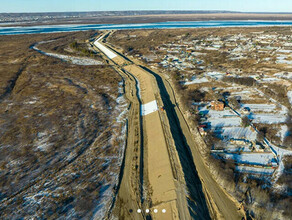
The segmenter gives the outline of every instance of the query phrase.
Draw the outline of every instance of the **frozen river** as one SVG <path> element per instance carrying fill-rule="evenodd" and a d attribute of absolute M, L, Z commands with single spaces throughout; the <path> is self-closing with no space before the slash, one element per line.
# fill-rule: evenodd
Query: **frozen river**
<path fill-rule="evenodd" d="M 258 26 L 281 26 L 292 25 L 292 21 L 251 21 L 198 21 L 176 22 L 163 22 L 155 23 L 133 24 L 83 24 L 61 25 L 52 25 L 34 26 L 22 27 L 24 26 L 14 27 L 0 27 L 0 35 L 28 34 L 44 33 L 65 32 L 77 31 L 96 30 L 110 30 L 133 29 L 156 29 L 179 28 L 190 28 L 227 27 L 235 27 Z"/>

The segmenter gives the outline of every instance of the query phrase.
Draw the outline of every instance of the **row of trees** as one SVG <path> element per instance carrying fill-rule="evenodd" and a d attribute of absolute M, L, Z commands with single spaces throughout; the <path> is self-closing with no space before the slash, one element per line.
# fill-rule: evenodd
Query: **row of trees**
<path fill-rule="evenodd" d="M 234 83 L 247 86 L 255 86 L 256 84 L 256 80 L 250 77 L 234 77 L 226 76 L 224 77 L 223 77 L 222 81 L 227 82 Z"/>
<path fill-rule="evenodd" d="M 95 52 L 90 50 L 87 48 L 87 44 L 77 43 L 79 42 L 75 41 L 70 44 L 70 48 L 77 51 L 81 53 L 82 55 L 87 56 L 93 57 L 95 54 Z"/>

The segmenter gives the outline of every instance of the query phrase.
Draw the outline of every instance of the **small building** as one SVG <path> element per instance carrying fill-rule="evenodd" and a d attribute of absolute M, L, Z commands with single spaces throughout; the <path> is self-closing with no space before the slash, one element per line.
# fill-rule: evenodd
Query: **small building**
<path fill-rule="evenodd" d="M 208 135 L 207 134 L 207 133 L 204 129 L 203 127 L 199 127 L 199 131 L 202 136 Z"/>
<path fill-rule="evenodd" d="M 214 110 L 219 111 L 223 111 L 224 109 L 224 103 L 217 101 L 212 101 L 211 104 L 211 109 Z"/>

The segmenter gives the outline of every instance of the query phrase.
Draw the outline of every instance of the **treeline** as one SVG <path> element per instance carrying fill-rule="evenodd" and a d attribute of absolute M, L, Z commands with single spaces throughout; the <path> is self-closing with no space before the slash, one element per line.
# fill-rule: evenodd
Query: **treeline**
<path fill-rule="evenodd" d="M 234 83 L 246 86 L 252 86 L 256 85 L 256 80 L 250 77 L 234 77 L 226 76 L 224 77 L 223 77 L 222 81 L 227 82 Z"/>
<path fill-rule="evenodd" d="M 79 42 L 75 41 L 70 44 L 70 48 L 77 51 L 81 53 L 82 55 L 87 56 L 93 57 L 95 54 L 95 52 L 90 50 L 87 47 L 86 49 L 87 44 L 77 43 Z"/>

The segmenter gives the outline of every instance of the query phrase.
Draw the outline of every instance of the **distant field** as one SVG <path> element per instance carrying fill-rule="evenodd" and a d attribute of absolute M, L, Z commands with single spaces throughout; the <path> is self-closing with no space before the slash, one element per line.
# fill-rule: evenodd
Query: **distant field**
<path fill-rule="evenodd" d="M 86 15 L 75 18 L 64 18 L 56 17 L 52 16 L 52 18 L 44 18 L 40 17 L 40 19 L 36 20 L 28 18 L 34 14 L 23 14 L 27 17 L 21 21 L 21 17 L 16 20 L 9 20 L 7 24 L 3 23 L 2 22 L 1 26 L 10 26 L 37 25 L 60 24 L 112 24 L 135 23 L 151 23 L 155 22 L 178 21 L 195 21 L 218 20 L 292 20 L 292 13 L 282 13 L 277 14 L 273 13 L 201 13 L 203 14 L 198 13 L 164 14 L 166 13 L 154 14 L 143 14 L 129 15 L 125 14 L 121 15 L 105 15 L 96 13 L 96 15 L 88 16 Z"/>

